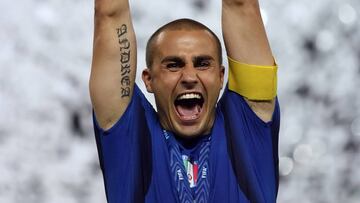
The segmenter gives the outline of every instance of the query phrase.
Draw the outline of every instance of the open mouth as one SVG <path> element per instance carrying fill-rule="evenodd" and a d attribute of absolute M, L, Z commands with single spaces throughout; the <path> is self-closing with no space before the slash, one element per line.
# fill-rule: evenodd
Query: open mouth
<path fill-rule="evenodd" d="M 204 100 L 203 96 L 199 93 L 186 93 L 179 95 L 174 102 L 175 108 L 181 120 L 186 121 L 192 121 L 197 119 L 202 111 L 203 103 L 204 105 Z"/>

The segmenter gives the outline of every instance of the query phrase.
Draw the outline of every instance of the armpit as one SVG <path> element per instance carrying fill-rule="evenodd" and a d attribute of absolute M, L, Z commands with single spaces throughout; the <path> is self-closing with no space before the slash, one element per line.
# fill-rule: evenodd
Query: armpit
<path fill-rule="evenodd" d="M 275 99 L 270 100 L 266 101 L 254 101 L 247 99 L 244 100 L 248 103 L 248 104 L 250 107 L 259 118 L 265 122 L 268 122 L 272 120 L 272 116 L 275 108 Z"/>

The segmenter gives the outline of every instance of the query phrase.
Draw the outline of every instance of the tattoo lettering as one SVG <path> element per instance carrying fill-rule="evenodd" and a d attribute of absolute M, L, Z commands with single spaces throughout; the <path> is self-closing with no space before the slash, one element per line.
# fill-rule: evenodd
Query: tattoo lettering
<path fill-rule="evenodd" d="M 121 63 L 123 64 L 127 64 L 130 60 L 130 50 L 126 51 L 128 52 L 125 51 L 121 53 Z"/>
<path fill-rule="evenodd" d="M 121 83 L 123 86 L 129 86 L 130 84 L 130 80 L 129 76 L 124 76 L 123 78 L 122 76 Z"/>
<path fill-rule="evenodd" d="M 125 49 L 129 49 L 130 47 L 130 41 L 129 43 L 128 39 L 125 38 L 125 39 L 120 40 L 119 38 L 120 50 Z"/>
<path fill-rule="evenodd" d="M 123 25 L 120 26 L 122 27 L 115 29 L 117 30 L 118 38 L 121 38 L 123 34 L 124 35 L 126 32 L 127 34 L 127 27 L 124 23 Z"/>
<path fill-rule="evenodd" d="M 131 71 L 130 60 L 130 42 L 127 37 L 127 25 L 123 24 L 123 25 L 116 29 L 118 39 L 118 43 L 120 47 L 120 53 L 121 73 L 121 97 L 128 97 L 130 96 L 131 84 L 130 75 Z"/>
<path fill-rule="evenodd" d="M 128 64 L 123 64 L 121 67 L 121 71 L 123 72 L 128 69 L 129 71 L 130 69 L 130 65 Z"/>
<path fill-rule="evenodd" d="M 121 91 L 122 97 L 129 97 L 130 95 L 130 87 L 127 87 L 123 88 L 122 86 Z"/>
<path fill-rule="evenodd" d="M 130 74 L 130 69 L 123 69 L 121 74 L 124 78 L 125 77 Z"/>

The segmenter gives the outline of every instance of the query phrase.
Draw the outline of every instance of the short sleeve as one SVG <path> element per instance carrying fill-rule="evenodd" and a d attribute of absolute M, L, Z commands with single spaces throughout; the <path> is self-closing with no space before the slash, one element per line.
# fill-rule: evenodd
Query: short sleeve
<path fill-rule="evenodd" d="M 151 110 L 151 105 L 147 104 L 147 101 L 139 88 L 135 85 L 132 99 L 122 117 L 117 121 L 113 127 L 106 131 L 100 128 L 96 120 L 95 114 L 93 112 L 93 118 L 96 141 L 101 168 L 103 172 L 106 194 L 108 202 L 142 202 L 149 187 L 151 175 L 151 143 L 150 134 L 146 118 L 146 111 Z"/>
<path fill-rule="evenodd" d="M 252 110 L 241 95 L 226 88 L 226 89 L 219 103 L 219 107 L 224 116 L 227 141 L 228 151 L 239 185 L 251 202 L 276 202 L 276 196 L 278 188 L 278 138 L 280 118 L 279 105 L 276 98 L 276 107 L 271 121 L 267 123 L 261 120 Z"/>

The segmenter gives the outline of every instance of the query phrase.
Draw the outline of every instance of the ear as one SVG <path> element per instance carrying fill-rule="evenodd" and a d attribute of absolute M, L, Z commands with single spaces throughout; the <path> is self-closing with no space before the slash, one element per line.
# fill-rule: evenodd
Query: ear
<path fill-rule="evenodd" d="M 148 68 L 147 68 L 143 70 L 142 75 L 142 79 L 146 87 L 146 88 L 149 93 L 153 93 L 152 87 L 152 83 L 151 70 Z"/>
<path fill-rule="evenodd" d="M 220 67 L 220 79 L 221 83 L 220 86 L 221 84 L 220 89 L 224 88 L 223 87 L 224 79 L 225 72 L 225 68 L 222 64 Z"/>

